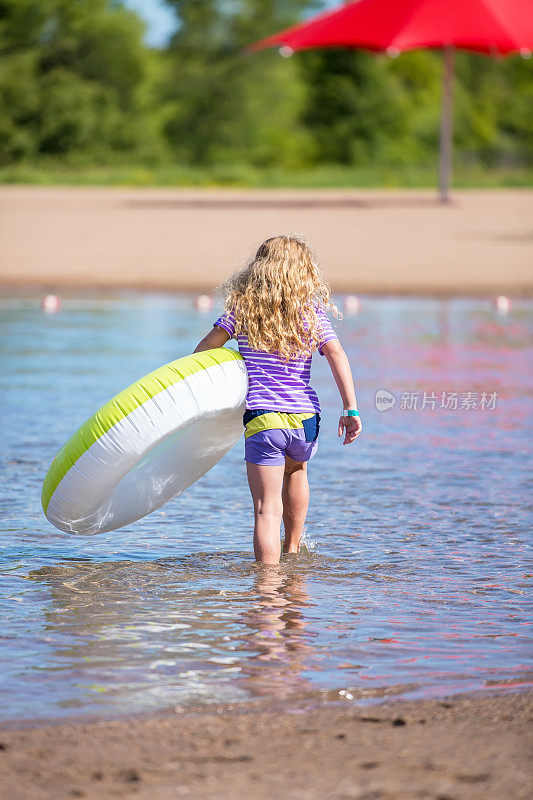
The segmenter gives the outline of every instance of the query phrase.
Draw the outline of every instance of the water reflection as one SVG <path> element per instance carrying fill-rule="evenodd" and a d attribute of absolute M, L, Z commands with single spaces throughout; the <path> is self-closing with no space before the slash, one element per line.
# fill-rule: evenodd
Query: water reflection
<path fill-rule="evenodd" d="M 242 592 L 210 587 L 200 574 L 209 559 L 205 554 L 193 554 L 189 558 L 150 562 L 125 561 L 53 566 L 32 572 L 29 577 L 46 585 L 51 593 L 52 606 L 45 614 L 47 637 L 54 646 L 53 668 L 75 674 L 83 696 L 69 701 L 82 705 L 88 701 L 83 693 L 97 695 L 92 701 L 104 706 L 110 701 L 109 694 L 116 694 L 119 707 L 123 710 L 137 705 L 141 694 L 148 706 L 163 703 L 200 702 L 204 699 L 214 699 L 211 684 L 221 683 L 233 660 L 228 645 L 236 620 L 234 611 L 245 598 Z M 219 699 L 224 699 L 224 685 L 219 685 Z M 249 563 L 243 563 L 241 573 L 250 569 Z"/>
<path fill-rule="evenodd" d="M 250 609 L 243 614 L 243 621 L 249 632 L 245 638 L 252 653 L 241 665 L 242 678 L 238 682 L 254 696 L 266 696 L 283 699 L 312 688 L 312 683 L 301 675 L 312 654 L 312 636 L 304 615 L 304 608 L 311 605 L 304 578 L 295 565 L 288 575 L 282 567 L 258 567 L 254 590 L 256 598 Z"/>
<path fill-rule="evenodd" d="M 242 579 L 248 588 L 236 590 L 208 587 L 209 579 L 223 579 L 209 554 L 194 554 L 186 559 L 150 562 L 73 563 L 46 567 L 29 573 L 30 580 L 44 584 L 50 593 L 52 607 L 45 612 L 45 636 L 54 649 L 52 670 L 73 673 L 82 692 L 98 695 L 97 703 L 106 704 L 109 694 L 119 694 L 118 702 L 122 710 L 138 701 L 138 691 L 153 695 L 153 702 L 175 704 L 232 699 L 270 696 L 282 699 L 311 688 L 311 683 L 300 675 L 313 649 L 303 610 L 311 604 L 298 563 L 259 568 L 247 561 L 237 565 L 232 557 L 232 577 Z M 68 706 L 85 705 L 87 698 L 69 699 Z M 225 692 L 224 682 L 234 682 L 230 694 Z M 204 586 L 199 589 L 196 584 L 202 571 Z M 156 689 L 145 686 L 157 678 Z"/>

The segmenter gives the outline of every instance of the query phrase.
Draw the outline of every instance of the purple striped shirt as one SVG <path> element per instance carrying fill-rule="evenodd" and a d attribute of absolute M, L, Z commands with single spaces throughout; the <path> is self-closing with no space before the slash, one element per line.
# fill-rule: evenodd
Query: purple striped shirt
<path fill-rule="evenodd" d="M 309 384 L 312 358 L 310 354 L 299 357 L 286 362 L 276 354 L 249 348 L 247 336 L 240 334 L 235 338 L 235 318 L 233 312 L 225 312 L 214 324 L 224 329 L 231 337 L 237 339 L 239 350 L 245 362 L 248 371 L 249 387 L 246 403 L 246 409 L 262 409 L 295 413 L 302 412 L 320 413 L 320 404 L 316 393 Z M 323 355 L 322 348 L 327 342 L 338 339 L 325 312 L 319 308 L 317 315 L 320 337 L 317 350 Z"/>

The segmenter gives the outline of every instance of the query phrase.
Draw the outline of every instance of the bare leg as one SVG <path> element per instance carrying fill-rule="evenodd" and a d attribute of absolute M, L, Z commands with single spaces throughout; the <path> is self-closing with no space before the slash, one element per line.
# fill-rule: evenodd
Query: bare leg
<path fill-rule="evenodd" d="M 284 466 L 270 466 L 258 465 L 247 462 L 247 472 L 249 485 L 253 500 L 255 520 L 254 535 L 254 550 L 256 561 L 268 564 L 278 564 L 280 557 L 280 529 L 283 509 L 281 496 L 284 471 Z"/>
<path fill-rule="evenodd" d="M 297 553 L 304 526 L 309 502 L 309 487 L 307 473 L 307 462 L 297 462 L 286 456 L 286 462 L 284 472 L 282 496 L 283 508 L 283 518 L 285 531 L 284 548 L 284 553 Z"/>

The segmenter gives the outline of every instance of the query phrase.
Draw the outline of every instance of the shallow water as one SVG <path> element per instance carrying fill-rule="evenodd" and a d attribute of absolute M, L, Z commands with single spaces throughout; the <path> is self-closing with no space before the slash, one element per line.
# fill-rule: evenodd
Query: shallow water
<path fill-rule="evenodd" d="M 0 636 L 0 712 L 4 720 L 119 713 L 178 706 L 249 701 L 368 701 L 388 695 L 414 698 L 524 685 L 531 662 L 527 637 L 527 558 L 530 539 L 527 474 L 530 463 L 531 303 L 517 301 L 508 315 L 498 315 L 485 300 L 364 299 L 361 313 L 344 320 L 340 332 L 354 369 L 365 428 L 356 445 L 341 447 L 335 431 L 339 402 L 325 360 L 316 355 L 312 377 L 324 409 L 320 448 L 310 470 L 311 502 L 303 554 L 284 558 L 279 568 L 256 569 L 251 552 L 251 508 L 239 444 L 205 477 L 180 498 L 135 525 L 93 538 L 63 535 L 46 521 L 40 507 L 40 487 L 47 468 L 60 445 L 97 406 L 142 374 L 191 351 L 214 317 L 193 312 L 189 297 L 133 294 L 65 299 L 59 315 L 43 315 L 36 298 L 4 298 L 0 305 L 1 387 L 3 422 L 0 449 L 0 600 L 3 608 Z M 477 392 L 477 407 L 450 409 L 440 408 L 442 392 Z M 396 405 L 385 412 L 375 409 L 375 392 L 381 388 L 396 394 Z M 495 408 L 480 408 L 481 392 L 497 393 Z M 414 403 L 413 392 L 420 392 L 416 409 L 401 406 Z"/>

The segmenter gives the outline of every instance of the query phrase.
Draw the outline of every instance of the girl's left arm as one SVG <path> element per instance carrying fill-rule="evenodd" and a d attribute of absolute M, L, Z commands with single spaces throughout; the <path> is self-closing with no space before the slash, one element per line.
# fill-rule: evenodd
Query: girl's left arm
<path fill-rule="evenodd" d="M 215 324 L 211 330 L 199 343 L 193 352 L 196 353 L 211 349 L 222 347 L 230 338 L 229 334 L 222 328 Z"/>

